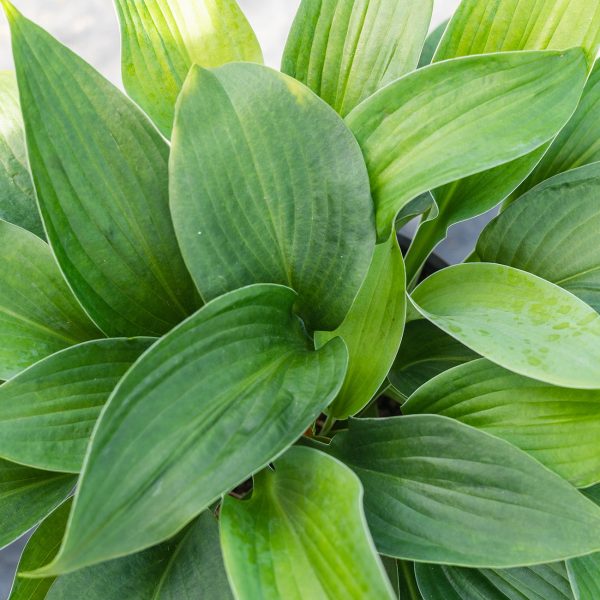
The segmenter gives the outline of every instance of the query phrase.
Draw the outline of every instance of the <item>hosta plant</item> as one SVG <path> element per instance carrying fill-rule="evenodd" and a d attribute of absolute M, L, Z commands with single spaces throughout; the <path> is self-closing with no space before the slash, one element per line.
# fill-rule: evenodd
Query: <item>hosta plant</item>
<path fill-rule="evenodd" d="M 600 69 L 593 68 L 600 41 L 600 0 L 463 0 L 454 17 L 428 37 L 433 0 L 302 0 L 286 44 L 280 72 L 262 65 L 262 50 L 235 0 L 115 0 L 121 27 L 124 93 L 4 0 L 0 0 L 10 24 L 16 73 L 0 75 L 0 380 L 0 547 L 37 526 L 22 557 L 10 600 L 344 599 L 509 600 L 599 600 L 600 590 L 600 161 Z M 502 204 L 502 210 L 483 232 L 468 261 L 425 276 L 425 263 L 450 226 Z M 403 255 L 395 233 L 415 216 L 421 220 L 409 250 Z"/>

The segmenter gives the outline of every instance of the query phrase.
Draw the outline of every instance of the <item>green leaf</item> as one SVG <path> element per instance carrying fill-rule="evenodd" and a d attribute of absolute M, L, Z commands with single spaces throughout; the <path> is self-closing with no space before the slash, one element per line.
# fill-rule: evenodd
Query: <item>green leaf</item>
<path fill-rule="evenodd" d="M 58 578 L 45 600 L 72 600 L 78 598 L 89 600 L 180 600 L 184 598 L 200 598 L 204 600 L 232 600 L 221 554 L 217 521 L 211 513 L 206 511 L 191 525 L 174 539 L 141 553 L 87 568 Z"/>
<path fill-rule="evenodd" d="M 176 100 L 191 66 L 195 64 L 210 68 L 234 61 L 262 62 L 262 52 L 252 28 L 235 0 L 115 0 L 116 7 L 121 26 L 123 83 L 128 93 L 150 116 L 165 136 L 170 136 L 174 118 Z"/>
<path fill-rule="evenodd" d="M 598 202 L 600 191 L 600 162 L 589 165 L 560 174 L 542 183 L 527 193 L 487 226 L 478 241 L 476 253 L 480 260 L 504 264 L 533 273 L 566 289 L 600 312 L 600 246 L 597 241 L 600 228 L 600 206 Z"/>
<path fill-rule="evenodd" d="M 13 47 L 26 130 L 28 153 L 46 231 L 60 266 L 76 296 L 100 328 L 111 337 L 164 334 L 197 307 L 196 293 L 180 255 L 169 214 L 168 199 L 168 146 L 138 108 L 90 66 L 44 31 L 20 15 L 7 0 L 2 0 L 11 24 Z"/>
<path fill-rule="evenodd" d="M 561 131 L 534 170 L 512 196 L 513 201 L 543 181 L 553 176 L 600 160 L 600 61 L 594 67 L 587 82 L 578 107 L 573 116 Z"/>
<path fill-rule="evenodd" d="M 442 62 L 419 70 L 389 85 L 364 102 L 347 117 L 347 122 L 359 141 L 367 162 L 376 209 L 378 234 L 385 239 L 389 236 L 395 216 L 411 200 L 424 192 L 449 182 L 493 167 L 528 153 L 555 135 L 566 122 L 576 108 L 586 78 L 586 64 L 581 49 L 574 49 L 566 52 L 522 52 L 470 57 Z"/>
<path fill-rule="evenodd" d="M 33 469 L 5 461 L 0 459 L 0 522 L 3 526 L 0 530 L 0 549 L 16 539 L 38 523 L 55 507 L 63 501 L 76 484 L 77 479 L 71 475 L 38 470 Z"/>
<path fill-rule="evenodd" d="M 365 489 L 365 510 L 370 529 L 378 549 L 383 554 L 411 560 L 476 567 L 502 568 L 560 560 L 600 549 L 600 509 L 569 484 L 525 453 L 505 441 L 445 417 L 417 415 L 386 419 L 359 419 L 350 421 L 349 431 L 336 434 L 327 451 L 355 470 Z"/>
<path fill-rule="evenodd" d="M 60 574 L 140 550 L 169 538 L 222 495 L 267 464 L 294 442 L 330 403 L 341 387 L 347 367 L 347 352 L 341 339 L 336 339 L 317 352 L 292 310 L 296 297 L 292 289 L 264 284 L 240 289 L 210 303 L 155 344 L 122 380 L 102 413 L 87 456 L 64 546 L 55 563 L 35 575 Z"/>
<path fill-rule="evenodd" d="M 516 373 L 559 386 L 583 389 L 600 389 L 600 315 L 581 300 L 557 286 L 529 273 L 502 265 L 482 263 L 470 263 L 447 268 L 426 279 L 413 293 L 412 300 L 422 314 L 436 325 L 482 356 Z"/>
<path fill-rule="evenodd" d="M 600 553 L 595 553 L 567 561 L 567 569 L 573 592 L 576 600 L 597 600 L 600 594 Z M 585 495 L 598 505 L 600 505 L 600 484 L 582 491 Z"/>
<path fill-rule="evenodd" d="M 311 330 L 334 330 L 344 319 L 366 275 L 374 249 L 373 209 L 365 164 L 355 139 L 335 112 L 301 83 L 266 67 L 248 64 L 232 64 L 210 71 L 194 66 L 181 94 L 174 131 L 171 167 L 171 205 L 175 226 L 186 262 L 205 301 L 248 284 L 267 282 L 285 284 L 298 292 L 298 309 Z"/>
<path fill-rule="evenodd" d="M 155 340 L 151 338 L 108 339 L 89 342 L 66 349 L 37 363 L 0 387 L 0 456 L 11 461 L 37 468 L 53 471 L 79 473 L 92 430 L 103 406 L 118 382 L 133 363 Z"/>
<path fill-rule="evenodd" d="M 600 39 L 600 0 L 551 0 L 533 3 L 521 0 L 492 0 L 488 2 L 464 0 L 448 26 L 433 61 L 452 59 L 462 56 L 496 52 L 531 50 L 563 50 L 576 46 L 584 47 L 590 69 L 596 55 Z M 436 189 L 433 193 L 439 208 L 439 219 L 423 223 L 418 230 L 406 259 L 409 282 L 413 281 L 427 257 L 444 237 L 452 225 L 487 212 L 510 195 L 534 168 L 549 147 L 545 145 L 532 153 L 490 170 Z M 567 119 L 575 109 L 575 103 L 565 112 Z"/>
<path fill-rule="evenodd" d="M 568 561 L 567 566 L 569 576 L 574 594 L 575 600 L 597 600 L 600 596 L 600 553 L 596 553 L 590 555 Z"/>
<path fill-rule="evenodd" d="M 478 358 L 477 354 L 428 321 L 421 319 L 407 323 L 402 342 L 399 352 L 388 375 L 388 379 L 397 391 L 407 398 L 423 384 L 437 375 L 453 367 Z"/>
<path fill-rule="evenodd" d="M 422 386 L 403 406 L 403 414 L 438 414 L 453 418 L 506 440 L 530 454 L 542 463 L 578 487 L 584 487 L 600 482 L 600 390 L 578 390 L 556 387 L 515 374 L 482 359 L 451 369 Z"/>
<path fill-rule="evenodd" d="M 366 526 L 362 505 L 362 488 L 358 479 L 350 470 L 330 457 L 310 448 L 294 447 L 275 463 L 275 471 L 267 469 L 255 476 L 255 487 L 250 501 L 238 501 L 229 497 L 224 500 L 221 516 L 221 535 L 226 568 L 236 596 L 239 600 L 273 600 L 332 599 L 380 600 L 395 598 Z"/>
<path fill-rule="evenodd" d="M 379 559 L 380 558 L 384 569 L 391 584 L 392 588 L 394 592 L 394 598 L 400 599 L 400 586 L 399 575 L 398 562 L 396 559 L 380 555 Z"/>
<path fill-rule="evenodd" d="M 19 573 L 33 570 L 42 566 L 54 557 L 59 549 L 66 527 L 72 503 L 70 498 L 47 516 L 45 520 L 41 523 L 27 543 L 19 562 L 17 572 L 10 595 L 8 600 L 45 600 L 55 578 L 51 577 L 43 579 L 32 579 L 20 577 Z"/>
<path fill-rule="evenodd" d="M 302 81 L 344 117 L 361 102 L 386 85 L 416 68 L 432 15 L 433 0 L 360 0 L 354 3 L 343 0 L 302 0 L 287 42 L 282 62 L 282 71 Z"/>
<path fill-rule="evenodd" d="M 61 275 L 48 245 L 33 234 L 19 227 L 0 220 L 0 255 L 3 265 L 0 289 L 0 379 L 8 379 L 39 360 L 53 353 L 83 341 L 102 336 L 91 322 L 75 299 Z"/>
<path fill-rule="evenodd" d="M 38 209 L 30 173 L 28 168 L 23 125 L 16 81 L 14 73 L 3 70 L 0 74 L 0 218 L 29 230 L 41 237 L 45 236 Z"/>
<path fill-rule="evenodd" d="M 407 561 L 397 561 L 399 569 L 400 589 L 400 600 L 423 600 L 423 598 L 417 584 L 415 570 L 415 563 Z"/>
<path fill-rule="evenodd" d="M 422 564 L 416 566 L 418 584 L 426 600 L 573 600 L 573 595 L 571 591 L 564 563 L 560 562 L 526 568 L 520 568 L 505 570 L 480 570 Z"/>
<path fill-rule="evenodd" d="M 547 0 L 533 3 L 521 0 L 492 0 L 488 3 L 477 0 L 463 0 L 450 22 L 433 60 L 439 61 L 469 55 L 520 50 L 563 50 L 576 46 L 584 47 L 590 68 L 593 63 L 600 45 L 600 2 L 596 0 Z"/>
<path fill-rule="evenodd" d="M 448 26 L 449 18 L 441 23 L 429 33 L 424 43 L 418 65 L 418 68 L 422 68 L 429 65 L 433 61 L 433 57 L 437 48 L 446 29 Z"/>
<path fill-rule="evenodd" d="M 318 346 L 338 336 L 343 337 L 349 352 L 349 365 L 343 387 L 335 400 L 326 412 L 333 417 L 342 420 L 354 415 L 367 405 L 375 395 L 383 383 L 399 349 L 404 329 L 406 313 L 406 284 L 403 260 L 396 236 L 390 236 L 388 241 L 376 246 L 374 256 L 366 278 L 345 320 L 338 329 L 330 333 L 317 333 L 316 338 Z"/>

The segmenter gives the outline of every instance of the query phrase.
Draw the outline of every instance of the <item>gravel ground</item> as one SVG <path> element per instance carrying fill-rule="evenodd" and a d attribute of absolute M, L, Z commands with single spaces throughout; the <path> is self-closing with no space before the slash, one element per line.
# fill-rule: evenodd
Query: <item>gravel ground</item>
<path fill-rule="evenodd" d="M 119 46 L 119 33 L 112 0 L 13 0 L 14 4 L 27 16 L 49 31 L 64 43 L 82 56 L 113 82 L 120 85 Z M 278 67 L 286 35 L 300 0 L 238 0 L 255 28 L 263 47 L 267 64 Z M 440 249 L 440 253 L 451 262 L 460 260 L 469 253 L 481 225 L 455 228 L 451 237 Z M 0 553 L 0 600 L 7 598 L 15 567 L 25 542 L 20 540 Z M 9 33 L 4 19 L 0 16 L 0 69 L 12 69 Z M 433 22 L 434 26 L 449 16 L 458 4 L 458 0 L 437 0 Z"/>

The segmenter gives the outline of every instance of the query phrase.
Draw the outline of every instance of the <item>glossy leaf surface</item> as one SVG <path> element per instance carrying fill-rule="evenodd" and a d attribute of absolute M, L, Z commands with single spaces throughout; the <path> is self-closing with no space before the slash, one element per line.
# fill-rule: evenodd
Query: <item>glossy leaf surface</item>
<path fill-rule="evenodd" d="M 0 288 L 0 379 L 8 379 L 39 360 L 58 351 L 83 341 L 102 336 L 78 304 L 64 280 L 48 245 L 32 233 L 19 227 L 0 220 L 0 256 L 3 264 Z"/>
<path fill-rule="evenodd" d="M 353 2 L 342 0 L 302 0 L 288 39 L 282 62 L 282 71 L 303 82 L 344 117 L 362 101 L 389 83 L 416 68 L 430 22 L 433 5 L 433 0 L 360 0 Z"/>
<path fill-rule="evenodd" d="M 65 499 L 76 483 L 76 478 L 70 475 L 50 472 L 33 469 L 5 461 L 0 459 L 0 522 L 3 526 L 0 530 L 0 548 L 5 546 L 26 532 L 38 523 L 60 503 Z"/>
<path fill-rule="evenodd" d="M 28 168 L 23 125 L 16 81 L 14 73 L 7 71 L 0 71 L 0 219 L 16 224 L 30 231 L 43 238 L 45 234 L 37 206 L 31 176 Z"/>
<path fill-rule="evenodd" d="M 265 470 L 255 476 L 255 486 L 251 500 L 239 501 L 229 497 L 224 500 L 221 519 L 221 534 L 226 567 L 238 600 L 273 600 L 332 599 L 381 600 L 395 598 L 367 529 L 361 504 L 362 488 L 358 479 L 348 468 L 326 455 L 310 448 L 294 447 L 275 463 L 275 470 Z"/>
<path fill-rule="evenodd" d="M 404 329 L 406 312 L 406 283 L 402 255 L 395 236 L 390 236 L 389 240 L 377 246 L 368 274 L 345 320 L 338 329 L 330 333 L 318 333 L 316 338 L 319 345 L 339 335 L 343 338 L 349 350 L 349 362 L 348 371 L 342 388 L 336 399 L 328 409 L 328 414 L 337 419 L 345 419 L 358 413 L 374 396 L 384 381 L 400 345 Z"/>
<path fill-rule="evenodd" d="M 23 17 L 7 2 L 3 0 L 11 25 L 13 48 L 26 131 L 28 153 L 41 211 L 49 241 L 65 276 L 78 299 L 100 328 L 109 336 L 161 335 L 197 308 L 196 293 L 181 258 L 169 214 L 168 201 L 168 146 L 140 110 L 90 66 L 40 28 Z"/>
<path fill-rule="evenodd" d="M 533 273 L 568 290 L 600 312 L 600 246 L 597 241 L 600 228 L 600 163 L 594 163 L 556 176 L 540 184 L 517 201 L 486 227 L 477 244 L 476 253 L 480 260 L 504 264 Z"/>
<path fill-rule="evenodd" d="M 298 310 L 312 330 L 333 330 L 343 321 L 366 275 L 374 248 L 373 210 L 365 164 L 355 139 L 335 112 L 300 82 L 260 65 L 234 64 L 210 71 L 194 66 L 181 95 L 173 137 L 171 168 L 171 205 L 177 233 L 187 265 L 206 301 L 245 285 L 263 282 L 285 284 L 298 292 Z"/>
<path fill-rule="evenodd" d="M 420 319 L 407 323 L 400 349 L 388 376 L 390 382 L 406 399 L 423 384 L 437 375 L 453 367 L 478 358 L 477 354 L 425 319 Z"/>
<path fill-rule="evenodd" d="M 507 266 L 487 263 L 470 263 L 447 268 L 426 279 L 413 293 L 412 299 L 423 315 L 439 327 L 482 356 L 514 372 L 559 386 L 583 389 L 600 389 L 600 315 L 589 306 L 572 294 L 536 276 Z"/>
<path fill-rule="evenodd" d="M 84 569 L 71 574 L 59 577 L 47 596 L 47 600 L 73 600 L 78 597 L 92 600 L 180 600 L 187 598 L 200 598 L 204 600 L 228 600 L 232 599 L 222 559 L 217 522 L 211 512 L 203 512 L 197 520 L 172 540 L 140 553 Z"/>
<path fill-rule="evenodd" d="M 564 562 L 504 570 L 480 570 L 422 564 L 417 564 L 416 569 L 419 586 L 426 600 L 574 600 L 569 583 Z"/>
<path fill-rule="evenodd" d="M 370 529 L 378 549 L 383 554 L 412 560 L 477 567 L 508 567 L 554 561 L 600 549 L 600 509 L 564 480 L 509 443 L 450 419 L 435 415 L 418 415 L 387 419 L 359 419 L 350 421 L 349 431 L 336 434 L 327 451 L 352 468 L 360 478 L 365 489 L 365 510 Z"/>
<path fill-rule="evenodd" d="M 397 213 L 410 201 L 422 193 L 449 182 L 493 167 L 532 151 L 556 134 L 575 110 L 586 77 L 586 62 L 580 49 L 561 52 L 543 52 L 511 53 L 470 57 L 438 63 L 410 74 L 379 91 L 348 115 L 347 122 L 359 141 L 366 159 L 376 211 L 377 227 L 380 238 L 387 239 Z"/>
<path fill-rule="evenodd" d="M 69 499 L 55 509 L 39 526 L 27 543 L 20 559 L 10 595 L 8 600 L 45 600 L 55 578 L 51 577 L 43 579 L 30 579 L 19 576 L 20 573 L 30 571 L 40 567 L 53 559 L 60 547 L 67 523 L 72 503 Z"/>
<path fill-rule="evenodd" d="M 235 0 L 116 0 L 117 11 L 121 25 L 123 82 L 128 93 L 150 116 L 162 132 L 168 137 L 172 128 L 176 101 L 192 63 L 208 68 L 217 67 L 227 62 L 240 61 L 262 62 L 262 53 L 254 32 Z"/>
<path fill-rule="evenodd" d="M 86 460 L 66 540 L 56 562 L 39 574 L 62 573 L 138 551 L 171 537 L 210 504 L 270 462 L 297 439 L 335 397 L 343 381 L 347 365 L 347 352 L 341 339 L 335 339 L 316 353 L 299 319 L 291 312 L 296 298 L 291 289 L 265 284 L 239 289 L 210 303 L 155 344 L 122 380 L 101 416 Z"/>
<path fill-rule="evenodd" d="M 133 363 L 155 340 L 151 338 L 105 339 L 74 346 L 40 361 L 0 387 L 0 456 L 6 459 L 37 468 L 55 471 L 76 473 L 80 471 L 91 433 L 102 408 L 118 382 Z"/>
<path fill-rule="evenodd" d="M 438 414 L 450 417 L 504 439 L 525 451 L 578 487 L 584 487 L 600 482 L 600 450 L 598 443 L 600 435 L 600 390 L 579 390 L 557 387 L 515 374 L 482 359 L 452 369 L 421 386 L 403 407 L 403 414 Z"/>

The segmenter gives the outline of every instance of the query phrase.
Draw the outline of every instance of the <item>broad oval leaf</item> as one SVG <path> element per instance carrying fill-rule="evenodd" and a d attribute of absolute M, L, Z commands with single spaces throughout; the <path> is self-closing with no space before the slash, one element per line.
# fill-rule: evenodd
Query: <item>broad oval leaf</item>
<path fill-rule="evenodd" d="M 413 293 L 412 300 L 422 314 L 436 325 L 485 358 L 516 373 L 559 386 L 583 389 L 600 389 L 600 314 L 572 294 L 532 274 L 502 265 L 484 263 L 461 264 L 445 269 L 426 279 Z"/>
<path fill-rule="evenodd" d="M 563 50 L 576 46 L 584 47 L 590 67 L 594 61 L 600 45 L 600 2 L 596 0 L 548 0 L 531 2 L 527 0 L 492 0 L 488 2 L 477 0 L 463 0 L 453 16 L 437 49 L 434 60 L 438 61 L 462 56 L 521 50 Z"/>
<path fill-rule="evenodd" d="M 170 136 L 174 118 L 176 101 L 192 63 L 206 67 L 217 67 L 227 62 L 240 61 L 262 62 L 262 52 L 252 28 L 235 0 L 116 0 L 115 4 L 121 25 L 123 83 L 128 93 L 149 115 L 164 134 Z"/>
<path fill-rule="evenodd" d="M 65 499 L 77 482 L 76 477 L 67 474 L 51 472 L 33 469 L 0 459 L 0 522 L 2 526 L 0 530 L 0 548 L 5 546 L 32 528 Z"/>
<path fill-rule="evenodd" d="M 574 600 L 564 562 L 503 570 L 479 570 L 427 564 L 417 564 L 416 569 L 418 584 L 426 600 Z"/>
<path fill-rule="evenodd" d="M 534 150 L 558 132 L 576 108 L 586 77 L 585 57 L 579 48 L 563 52 L 521 52 L 469 57 L 442 62 L 416 71 L 385 87 L 355 109 L 346 119 L 359 141 L 367 162 L 376 209 L 377 230 L 380 237 L 387 239 L 396 215 L 407 203 L 420 194 L 451 181 L 491 168 Z"/>
<path fill-rule="evenodd" d="M 32 233 L 15 225 L 0 220 L 0 255 L 3 265 L 0 288 L 0 379 L 8 379 L 39 360 L 58 351 L 83 341 L 102 336 L 78 304 L 64 280 L 48 245 Z"/>
<path fill-rule="evenodd" d="M 590 69 L 596 54 L 600 38 L 600 0 L 550 0 L 533 2 L 520 0 L 492 0 L 488 2 L 465 0 L 461 4 L 448 26 L 436 53 L 434 61 L 493 52 L 554 49 L 562 50 L 576 46 L 584 47 Z M 544 155 L 549 146 L 545 145 L 532 153 L 489 170 L 436 189 L 433 193 L 439 209 L 439 218 L 425 222 L 419 227 L 406 261 L 409 281 L 413 281 L 427 257 L 439 242 L 443 240 L 452 225 L 485 213 L 507 198 L 532 170 Z M 537 118 L 543 117 L 541 112 Z"/>
<path fill-rule="evenodd" d="M 589 165 L 560 174 L 542 183 L 526 194 L 490 223 L 480 236 L 476 249 L 476 255 L 481 261 L 501 263 L 533 273 L 566 289 L 600 312 L 600 245 L 597 240 L 600 229 L 600 162 Z"/>
<path fill-rule="evenodd" d="M 438 414 L 450 417 L 504 439 L 525 451 L 578 487 L 585 487 L 600 482 L 600 390 L 579 390 L 557 387 L 515 374 L 482 359 L 449 370 L 423 385 L 403 406 L 403 414 Z"/>
<path fill-rule="evenodd" d="M 389 240 L 377 246 L 366 278 L 345 320 L 338 329 L 330 333 L 317 332 L 316 339 L 318 345 L 327 342 L 337 336 L 343 337 L 349 352 L 349 364 L 344 384 L 337 397 L 327 411 L 335 419 L 345 419 L 356 414 L 370 402 L 384 381 L 398 351 L 404 329 L 406 314 L 406 284 L 403 260 L 396 236 L 390 236 Z"/>
<path fill-rule="evenodd" d="M 211 513 L 206 511 L 193 523 L 174 539 L 140 553 L 87 568 L 58 578 L 46 596 L 46 600 L 73 600 L 80 597 L 89 600 L 181 600 L 185 598 L 198 598 L 204 600 L 233 600 L 222 560 L 217 521 Z"/>
<path fill-rule="evenodd" d="M 437 375 L 453 367 L 478 358 L 477 354 L 428 321 L 423 319 L 418 320 L 407 323 L 400 349 L 388 375 L 389 381 L 406 399 L 423 384 Z"/>
<path fill-rule="evenodd" d="M 49 591 L 56 578 L 52 577 L 42 579 L 32 579 L 18 576 L 20 573 L 30 571 L 42 566 L 54 557 L 59 550 L 66 527 L 72 504 L 71 498 L 63 503 L 45 518 L 37 528 L 27 543 L 20 559 L 10 595 L 8 600 L 46 600 Z"/>
<path fill-rule="evenodd" d="M 344 0 L 302 0 L 287 42 L 282 62 L 282 71 L 303 82 L 344 117 L 362 101 L 384 86 L 416 68 L 432 15 L 433 0 L 359 0 L 351 2 Z"/>
<path fill-rule="evenodd" d="M 56 561 L 37 575 L 59 574 L 138 551 L 169 538 L 223 494 L 244 481 L 251 474 L 262 468 L 293 443 L 331 402 L 341 387 L 347 367 L 347 350 L 339 338 L 316 352 L 300 321 L 291 311 L 297 297 L 292 290 L 281 286 L 262 284 L 237 290 L 210 303 L 156 343 L 126 375 L 109 400 L 96 427 L 84 466 L 65 543 Z"/>
<path fill-rule="evenodd" d="M 197 308 L 196 292 L 182 261 L 169 214 L 168 199 L 168 146 L 140 110 L 90 66 L 40 28 L 21 16 L 7 0 L 2 0 L 11 25 L 13 48 L 26 131 L 28 153 L 45 229 L 61 269 L 78 299 L 100 328 L 109 336 L 161 335 Z"/>
<path fill-rule="evenodd" d="M 332 109 L 299 82 L 266 67 L 248 64 L 231 64 L 210 72 L 194 66 L 181 94 L 174 131 L 171 164 L 171 208 L 178 237 L 187 264 L 205 301 L 248 284 L 269 282 L 287 285 L 298 292 L 299 312 L 312 330 L 333 330 L 343 321 L 366 275 L 374 248 L 373 208 L 365 164 L 355 139 Z"/>
<path fill-rule="evenodd" d="M 108 339 L 89 342 L 66 349 L 37 363 L 0 387 L 0 457 L 33 467 L 53 471 L 78 473 L 81 468 L 91 433 L 102 408 L 118 382 L 133 363 L 155 340 L 151 338 Z"/>
<path fill-rule="evenodd" d="M 516 199 L 543 181 L 560 173 L 586 165 L 600 160 L 600 61 L 595 64 L 585 87 L 578 108 L 567 124 L 561 131 L 536 167 L 519 188 L 512 194 L 512 199 Z"/>
<path fill-rule="evenodd" d="M 24 128 L 19 101 L 16 79 L 13 72 L 3 71 L 0 74 L 0 219 L 16 224 L 30 231 L 43 238 L 45 236 L 37 205 L 32 181 L 27 162 Z"/>
<path fill-rule="evenodd" d="M 293 447 L 275 463 L 275 470 L 266 469 L 255 476 L 255 487 L 250 501 L 238 501 L 229 497 L 224 500 L 221 516 L 221 535 L 226 568 L 236 596 L 239 600 L 288 600 L 317 599 L 382 600 L 395 598 L 365 523 L 362 505 L 362 488 L 358 479 L 349 469 L 330 457 L 311 448 Z"/>
<path fill-rule="evenodd" d="M 386 419 L 351 419 L 349 430 L 336 435 L 326 450 L 352 468 L 360 478 L 365 489 L 365 510 L 370 529 L 378 549 L 383 554 L 411 560 L 475 567 L 500 568 L 555 561 L 600 550 L 600 509 L 568 483 L 525 453 L 507 442 L 448 418 L 435 415 L 417 415 Z"/>

